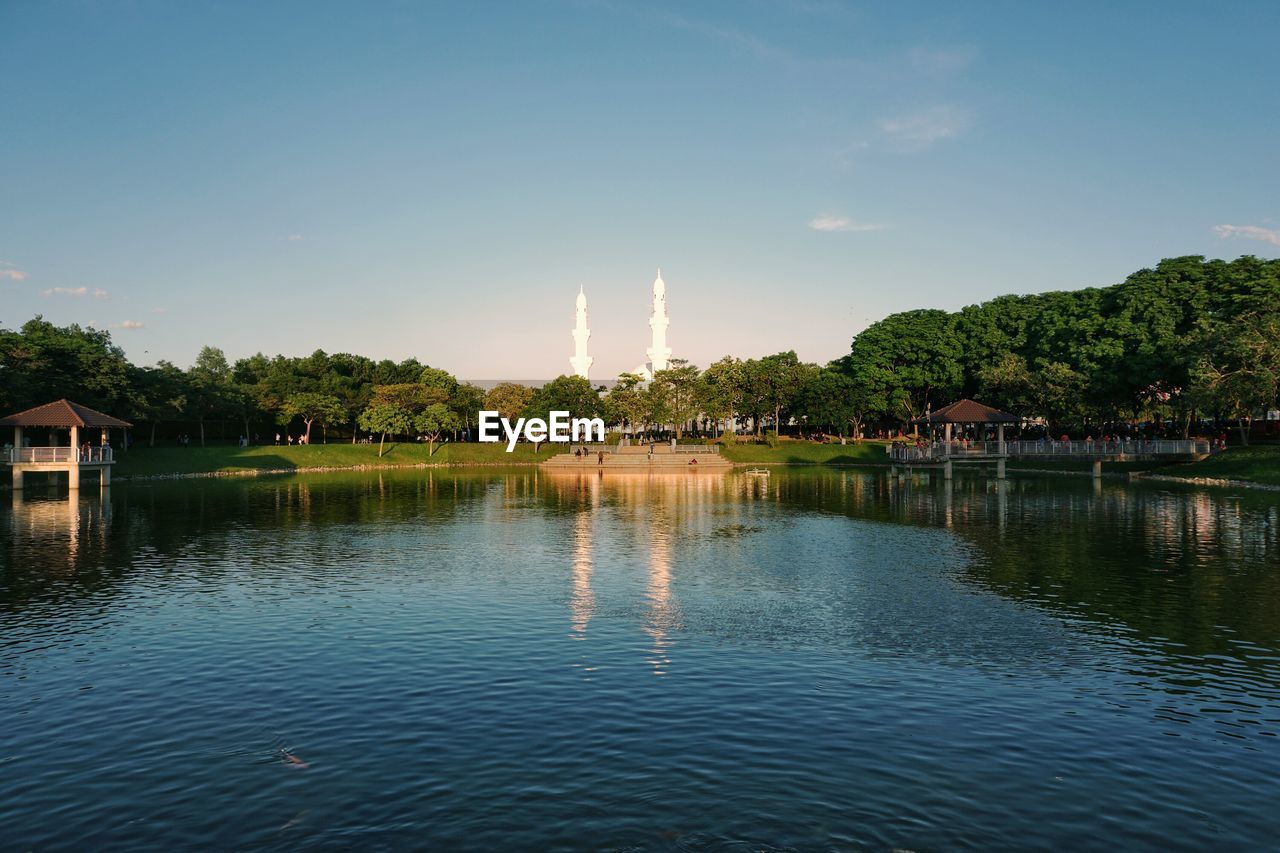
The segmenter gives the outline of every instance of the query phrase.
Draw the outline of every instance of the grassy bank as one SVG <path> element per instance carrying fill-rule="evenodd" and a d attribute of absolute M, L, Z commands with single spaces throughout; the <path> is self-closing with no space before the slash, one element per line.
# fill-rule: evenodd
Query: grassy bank
<path fill-rule="evenodd" d="M 1199 462 L 1165 466 L 1157 469 L 1152 473 L 1188 479 L 1204 478 L 1238 480 L 1280 486 L 1280 445 L 1258 445 L 1249 447 L 1236 447 Z"/>
<path fill-rule="evenodd" d="M 737 463 L 858 465 L 877 464 L 889 464 L 884 442 L 865 442 L 861 444 L 822 444 L 800 441 L 782 441 L 775 448 L 762 444 L 739 444 L 726 447 L 723 452 L 727 458 Z"/>
<path fill-rule="evenodd" d="M 536 456 L 531 445 L 521 444 L 509 455 L 502 444 L 453 444 L 437 445 L 434 454 L 429 455 L 425 444 L 388 443 L 380 459 L 377 445 L 356 445 L 335 443 L 300 446 L 256 446 L 245 448 L 230 446 L 145 448 L 137 447 L 127 453 L 118 453 L 114 473 L 115 477 L 128 477 L 264 470 L 287 470 L 313 468 L 351 468 L 363 466 L 413 466 L 427 464 L 526 464 L 545 460 L 562 448 L 544 446 Z"/>
<path fill-rule="evenodd" d="M 521 444 L 509 455 L 504 444 L 440 444 L 431 456 L 424 444 L 389 443 L 380 459 L 377 445 L 355 445 L 334 443 L 303 446 L 262 446 L 242 448 L 232 446 L 140 448 L 119 455 L 113 472 L 117 478 L 320 468 L 354 468 L 364 466 L 471 465 L 506 465 L 537 464 L 566 449 L 564 445 L 544 445 L 536 455 L 531 445 Z M 1104 472 L 1144 472 L 1187 479 L 1228 479 L 1280 485 L 1280 444 L 1233 449 L 1201 462 L 1170 465 L 1152 462 L 1104 463 Z M 774 448 L 763 444 L 742 444 L 725 448 L 725 457 L 738 464 L 886 465 L 888 461 L 882 442 L 843 445 L 784 441 Z M 1091 464 L 1084 461 L 1028 460 L 1008 462 L 1010 470 L 1054 470 L 1088 472 Z"/>

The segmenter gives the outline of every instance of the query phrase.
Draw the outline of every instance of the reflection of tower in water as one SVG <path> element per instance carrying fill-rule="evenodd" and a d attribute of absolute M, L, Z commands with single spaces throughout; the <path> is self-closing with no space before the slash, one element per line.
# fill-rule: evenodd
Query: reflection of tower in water
<path fill-rule="evenodd" d="M 591 584 L 593 568 L 592 556 L 591 511 L 583 511 L 577 515 L 574 527 L 574 554 L 572 576 L 572 592 L 570 604 L 572 632 L 571 637 L 580 640 L 585 639 L 587 627 L 593 614 L 595 601 Z"/>
<path fill-rule="evenodd" d="M 671 662 L 668 651 L 672 643 L 668 634 L 674 623 L 674 608 L 671 591 L 671 529 L 665 505 L 654 505 L 653 510 L 650 545 L 648 585 L 646 595 L 649 601 L 649 612 L 645 630 L 654 641 L 649 662 L 653 667 L 655 675 L 664 676 Z"/>

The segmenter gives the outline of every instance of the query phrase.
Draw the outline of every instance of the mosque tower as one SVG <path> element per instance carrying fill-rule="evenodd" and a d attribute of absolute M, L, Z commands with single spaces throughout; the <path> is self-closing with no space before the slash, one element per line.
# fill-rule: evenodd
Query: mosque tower
<path fill-rule="evenodd" d="M 587 323 L 587 301 L 582 286 L 576 300 L 576 323 L 572 333 L 575 343 L 575 354 L 568 360 L 575 375 L 586 379 L 594 359 L 588 355 L 587 347 L 590 335 Z"/>
<path fill-rule="evenodd" d="M 652 315 L 649 324 L 652 330 L 652 346 L 647 350 L 648 362 L 647 367 L 651 374 L 667 369 L 672 350 L 667 346 L 666 335 L 669 319 L 666 312 L 665 293 L 665 285 L 659 268 L 653 287 Z"/>

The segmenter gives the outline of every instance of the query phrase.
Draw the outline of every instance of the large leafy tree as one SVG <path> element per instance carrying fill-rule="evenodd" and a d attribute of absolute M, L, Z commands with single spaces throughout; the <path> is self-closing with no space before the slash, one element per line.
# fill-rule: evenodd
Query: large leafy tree
<path fill-rule="evenodd" d="M 633 436 L 638 435 L 646 424 L 649 404 L 645 391 L 643 377 L 633 373 L 622 373 L 617 382 L 607 393 L 604 399 L 604 416 L 611 424 L 616 423 L 621 428 L 629 428 Z"/>
<path fill-rule="evenodd" d="M 1280 312 L 1252 312 L 1235 318 L 1232 326 L 1220 326 L 1209 340 L 1203 354 L 1192 370 L 1193 397 L 1222 415 L 1237 420 L 1242 443 L 1247 445 L 1254 412 L 1275 406 L 1280 395 Z"/>
<path fill-rule="evenodd" d="M 891 415 L 905 419 L 920 417 L 928 408 L 948 402 L 961 390 L 963 374 L 961 343 L 954 318 L 944 311 L 929 309 L 893 314 L 870 326 L 854 338 L 846 363 L 849 374 L 870 385 L 871 393 L 885 400 Z"/>
<path fill-rule="evenodd" d="M 429 445 L 429 456 L 434 455 L 434 445 L 439 439 L 443 433 L 461 428 L 462 421 L 458 414 L 443 403 L 434 403 L 413 418 L 414 428 L 422 435 L 427 438 Z"/>
<path fill-rule="evenodd" d="M 866 423 L 876 410 L 876 403 L 868 387 L 856 381 L 840 368 L 840 363 L 836 362 L 826 368 L 816 371 L 806 378 L 798 390 L 796 408 L 797 413 L 804 417 L 809 425 L 832 429 L 842 436 L 851 433 L 855 439 L 860 438 Z"/>
<path fill-rule="evenodd" d="M 603 414 L 603 406 L 599 392 L 591 386 L 587 379 L 577 376 L 562 375 L 536 390 L 525 410 L 524 416 L 548 419 L 550 411 L 568 411 L 571 418 L 589 418 L 598 417 Z"/>
<path fill-rule="evenodd" d="M 189 387 L 187 375 L 178 367 L 167 361 L 161 360 L 154 366 L 134 369 L 131 381 L 131 418 L 148 423 L 149 427 L 148 445 L 154 446 L 158 424 L 180 418 L 187 406 Z"/>
<path fill-rule="evenodd" d="M 286 423 L 296 417 L 303 421 L 305 428 L 305 441 L 309 444 L 311 440 L 312 425 L 318 421 L 323 424 L 340 423 L 346 418 L 346 410 L 338 399 L 332 395 L 313 392 L 305 392 L 292 395 L 285 400 L 281 410 L 282 420 Z"/>
<path fill-rule="evenodd" d="M 208 417 L 225 415 L 237 406 L 239 393 L 232 380 L 232 371 L 222 350 L 211 346 L 203 346 L 187 373 L 190 390 L 189 401 L 194 409 L 199 423 L 201 447 L 205 446 L 205 421 Z"/>
<path fill-rule="evenodd" d="M 458 426 L 454 430 L 464 428 L 469 430 L 477 426 L 478 413 L 485 405 L 485 391 L 478 386 L 468 383 L 459 383 L 455 388 L 449 400 L 449 408 L 458 416 Z"/>
<path fill-rule="evenodd" d="M 514 422 L 528 407 L 534 396 L 534 390 L 527 386 L 510 382 L 497 384 L 485 394 L 484 405 L 487 410 L 497 411 L 500 416 Z"/>
<path fill-rule="evenodd" d="M 701 408 L 712 420 L 715 425 L 725 424 L 740 412 L 743 400 L 744 367 L 741 361 L 726 355 L 706 369 L 702 377 L 701 392 Z"/>
<path fill-rule="evenodd" d="M 663 407 L 675 429 L 677 439 L 682 438 L 684 429 L 688 422 L 699 414 L 700 394 L 699 389 L 700 372 L 697 367 L 681 359 L 674 359 L 669 368 L 655 373 L 651 387 L 652 393 L 662 399 Z"/>
<path fill-rule="evenodd" d="M 19 332 L 0 330 L 0 404 L 6 412 L 29 408 L 64 397 L 110 413 L 127 414 L 130 388 L 130 366 L 122 350 L 112 343 L 109 332 L 74 325 L 59 327 L 38 316 L 23 325 Z"/>
<path fill-rule="evenodd" d="M 373 403 L 358 417 L 358 426 L 371 433 L 379 435 L 379 458 L 383 457 L 385 440 L 388 435 L 404 435 L 409 433 L 413 426 L 414 414 L 402 406 L 392 403 Z"/>

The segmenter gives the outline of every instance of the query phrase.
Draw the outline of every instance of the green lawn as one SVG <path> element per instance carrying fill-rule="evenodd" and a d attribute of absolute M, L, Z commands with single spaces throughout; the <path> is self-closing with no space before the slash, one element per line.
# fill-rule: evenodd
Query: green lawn
<path fill-rule="evenodd" d="M 232 446 L 136 448 L 127 453 L 118 453 L 113 475 L 120 477 L 262 470 L 286 470 L 310 468 L 350 468 L 362 466 L 469 465 L 505 465 L 534 464 L 566 450 L 566 445 L 544 445 L 536 456 L 531 445 L 522 443 L 509 455 L 503 443 L 439 444 L 433 456 L 423 444 L 387 443 L 384 455 L 379 459 L 377 445 L 356 445 L 336 443 L 301 446 L 260 446 L 241 448 Z M 1150 462 L 1104 463 L 1104 471 L 1144 471 L 1183 478 L 1224 478 L 1280 485 L 1280 445 L 1266 445 L 1234 449 L 1201 462 L 1171 465 Z M 767 464 L 887 465 L 884 442 L 865 442 L 860 445 L 821 444 L 799 441 L 783 441 L 776 448 L 761 444 L 741 444 L 724 449 L 725 457 L 738 464 Z M 1009 470 L 1027 469 L 1089 471 L 1089 462 L 1053 460 L 1010 461 Z"/>
<path fill-rule="evenodd" d="M 563 448 L 544 445 L 536 457 L 530 444 L 520 444 L 508 455 L 505 444 L 438 444 L 433 455 L 428 455 L 427 445 L 387 442 L 382 458 L 378 457 L 378 445 L 318 444 L 303 446 L 256 446 L 245 448 L 232 446 L 136 448 L 127 453 L 118 452 L 114 473 L 115 477 L 146 476 L 176 474 L 312 468 L 348 468 L 362 466 L 410 466 L 428 464 L 526 464 L 544 460 Z"/>
<path fill-rule="evenodd" d="M 1247 447 L 1236 447 L 1199 462 L 1167 466 L 1158 469 L 1153 473 L 1184 478 L 1216 478 L 1249 481 L 1280 486 L 1280 445 L 1270 444 Z"/>
<path fill-rule="evenodd" d="M 802 441 L 782 441 L 776 448 L 761 444 L 740 444 L 726 447 L 723 452 L 726 458 L 738 463 L 805 464 L 860 465 L 889 463 L 884 442 L 865 442 L 860 445 L 851 443 L 843 446 L 838 443 L 824 444 Z"/>

